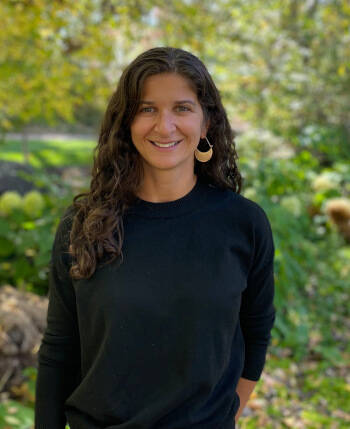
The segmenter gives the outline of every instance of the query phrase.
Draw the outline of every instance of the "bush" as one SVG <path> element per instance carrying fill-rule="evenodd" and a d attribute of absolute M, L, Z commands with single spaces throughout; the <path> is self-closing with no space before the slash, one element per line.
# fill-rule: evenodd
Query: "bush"
<path fill-rule="evenodd" d="M 22 198 L 11 191 L 4 193 L 0 200 L 0 205 L 3 209 L 0 219 L 0 284 L 7 284 L 43 295 L 48 292 L 48 267 L 55 233 L 59 220 L 65 209 L 72 201 L 73 196 L 69 187 L 61 184 L 60 179 L 56 176 L 42 176 L 37 173 L 33 180 L 38 185 L 44 183 L 50 192 L 46 194 L 42 194 L 37 191 L 31 191 Z"/>

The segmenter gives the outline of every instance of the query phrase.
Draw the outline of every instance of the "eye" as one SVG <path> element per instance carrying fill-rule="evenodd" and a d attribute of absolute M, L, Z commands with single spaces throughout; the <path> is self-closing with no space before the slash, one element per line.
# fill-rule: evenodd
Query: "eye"
<path fill-rule="evenodd" d="M 186 109 L 183 111 L 189 111 L 190 109 L 188 107 L 184 106 L 178 106 L 179 109 Z"/>
<path fill-rule="evenodd" d="M 145 108 L 141 108 L 140 111 L 141 112 L 146 112 L 146 113 L 151 111 L 147 110 L 148 109 L 152 109 L 152 107 L 143 107 Z"/>

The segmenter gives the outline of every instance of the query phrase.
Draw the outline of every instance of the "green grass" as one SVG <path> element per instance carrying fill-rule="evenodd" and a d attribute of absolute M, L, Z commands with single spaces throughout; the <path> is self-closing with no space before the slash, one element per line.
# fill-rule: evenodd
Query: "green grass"
<path fill-rule="evenodd" d="M 30 153 L 29 158 L 29 163 L 34 167 L 41 168 L 49 166 L 59 166 L 84 165 L 92 163 L 92 152 L 97 143 L 90 140 L 48 141 L 44 140 L 28 140 L 28 149 Z M 0 146 L 0 160 L 24 163 L 24 157 L 22 149 L 22 142 L 15 140 L 9 140 Z"/>

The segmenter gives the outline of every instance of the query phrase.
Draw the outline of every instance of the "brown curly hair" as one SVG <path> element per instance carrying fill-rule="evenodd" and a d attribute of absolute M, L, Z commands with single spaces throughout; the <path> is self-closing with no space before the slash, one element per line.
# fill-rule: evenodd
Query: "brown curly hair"
<path fill-rule="evenodd" d="M 124 233 L 122 213 L 138 199 L 136 195 L 143 176 L 142 160 L 131 139 L 130 126 L 138 110 L 143 85 L 148 76 L 163 73 L 176 73 L 187 79 L 196 94 L 202 108 L 205 121 L 209 120 L 208 139 L 213 145 L 213 155 L 209 162 L 203 163 L 195 161 L 194 174 L 202 181 L 220 188 L 229 188 L 240 194 L 242 179 L 236 164 L 237 155 L 234 142 L 235 134 L 230 125 L 218 90 L 205 66 L 196 56 L 182 49 L 170 47 L 156 47 L 142 53 L 137 57 L 124 69 L 116 89 L 110 99 L 102 121 L 97 145 L 93 152 L 92 176 L 89 191 L 76 195 L 71 206 L 75 212 L 70 233 L 69 253 L 74 261 L 69 272 L 70 277 L 74 279 L 90 278 L 96 270 L 97 263 L 110 253 L 112 257 L 101 266 L 114 261 L 118 256 L 123 260 L 122 246 Z M 207 146 L 202 149 L 200 140 L 199 150 L 207 150 Z"/>

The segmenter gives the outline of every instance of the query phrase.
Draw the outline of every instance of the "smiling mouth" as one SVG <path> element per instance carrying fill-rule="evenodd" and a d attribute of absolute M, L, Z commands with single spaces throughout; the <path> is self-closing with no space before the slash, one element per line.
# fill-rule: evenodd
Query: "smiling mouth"
<path fill-rule="evenodd" d="M 181 140 L 169 142 L 167 143 L 159 143 L 154 141 L 148 140 L 155 146 L 161 148 L 166 148 L 173 147 L 179 144 L 182 140 L 181 138 Z"/>

